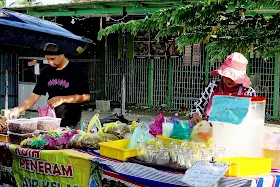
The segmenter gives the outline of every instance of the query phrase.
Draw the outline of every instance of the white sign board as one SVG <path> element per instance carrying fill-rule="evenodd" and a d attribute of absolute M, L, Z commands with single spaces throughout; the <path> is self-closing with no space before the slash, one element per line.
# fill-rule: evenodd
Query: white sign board
<path fill-rule="evenodd" d="M 186 171 L 184 177 L 183 175 L 182 182 L 183 182 L 190 186 L 195 187 L 212 187 L 216 185 L 224 175 L 227 171 L 229 167 L 229 163 L 223 163 L 219 162 L 211 163 L 208 161 L 197 161 L 191 168 Z"/>

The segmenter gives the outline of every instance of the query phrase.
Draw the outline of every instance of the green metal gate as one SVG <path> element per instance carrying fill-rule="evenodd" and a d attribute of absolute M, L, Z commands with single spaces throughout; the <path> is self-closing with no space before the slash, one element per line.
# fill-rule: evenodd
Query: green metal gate
<path fill-rule="evenodd" d="M 210 72 L 220 66 L 220 63 L 210 64 L 205 51 L 205 45 L 199 45 L 187 46 L 183 57 L 176 56 L 163 58 L 159 58 L 127 59 L 125 63 L 126 68 L 125 72 L 127 84 L 126 86 L 127 92 L 127 103 L 133 103 L 152 107 L 166 104 L 169 108 L 178 109 L 184 107 L 191 108 L 192 104 L 199 98 L 202 90 L 207 83 L 215 77 L 210 77 Z M 266 111 L 268 116 L 272 118 L 277 118 L 280 114 L 278 109 L 280 105 L 279 100 L 279 69 L 278 56 L 271 58 L 266 61 L 256 55 L 248 57 L 249 63 L 248 73 L 253 83 L 252 87 L 256 90 L 258 96 L 265 96 L 267 99 Z M 120 68 L 121 68 L 120 62 L 113 54 L 117 52 L 112 50 L 107 57 L 105 65 L 105 90 L 108 100 L 119 101 L 121 84 Z"/>

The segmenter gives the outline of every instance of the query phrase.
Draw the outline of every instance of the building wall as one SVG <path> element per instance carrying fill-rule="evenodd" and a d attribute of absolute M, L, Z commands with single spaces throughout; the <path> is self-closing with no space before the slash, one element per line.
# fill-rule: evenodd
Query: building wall
<path fill-rule="evenodd" d="M 4 109 L 5 105 L 5 73 L 6 69 L 8 69 L 8 96 L 9 94 L 8 101 L 8 107 L 11 108 L 16 106 L 17 104 L 17 69 L 18 71 L 17 62 L 17 55 L 15 54 L 4 53 L 0 53 L 0 108 L 3 109 Z M 7 62 L 7 67 L 6 65 Z"/>

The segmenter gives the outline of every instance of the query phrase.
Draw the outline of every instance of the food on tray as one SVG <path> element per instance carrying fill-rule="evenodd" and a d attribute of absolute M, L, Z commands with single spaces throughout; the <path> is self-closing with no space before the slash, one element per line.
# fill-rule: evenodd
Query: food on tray
<path fill-rule="evenodd" d="M 46 131 L 55 130 L 60 128 L 61 118 L 47 117 L 40 117 L 36 118 L 33 118 L 31 119 L 37 121 L 37 129 L 42 131 Z"/>
<path fill-rule="evenodd" d="M 21 134 L 8 131 L 7 133 L 9 137 L 9 142 L 13 144 L 18 144 L 18 145 L 24 140 L 28 138 L 32 138 L 33 136 L 37 136 L 39 133 L 36 131 L 32 133 Z"/>
<path fill-rule="evenodd" d="M 33 120 L 29 119 L 18 119 L 14 120 L 7 120 L 8 129 L 10 132 L 22 134 L 31 133 L 37 130 L 37 122 Z"/>

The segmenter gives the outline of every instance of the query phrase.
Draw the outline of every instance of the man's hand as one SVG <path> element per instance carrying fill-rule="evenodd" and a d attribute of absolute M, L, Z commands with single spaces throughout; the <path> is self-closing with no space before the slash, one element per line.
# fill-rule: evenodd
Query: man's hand
<path fill-rule="evenodd" d="M 198 113 L 194 113 L 193 116 L 192 121 L 191 119 L 191 123 L 195 125 L 200 122 L 202 121 L 202 119 Z"/>
<path fill-rule="evenodd" d="M 17 119 L 18 118 L 20 113 L 20 109 L 17 107 L 16 107 L 12 109 L 8 117 L 8 119 L 11 119 L 9 120 L 13 119 Z"/>
<path fill-rule="evenodd" d="M 54 97 L 46 102 L 52 107 L 53 108 L 54 108 L 58 106 L 59 106 L 64 103 L 64 97 L 62 96 L 58 96 Z"/>

